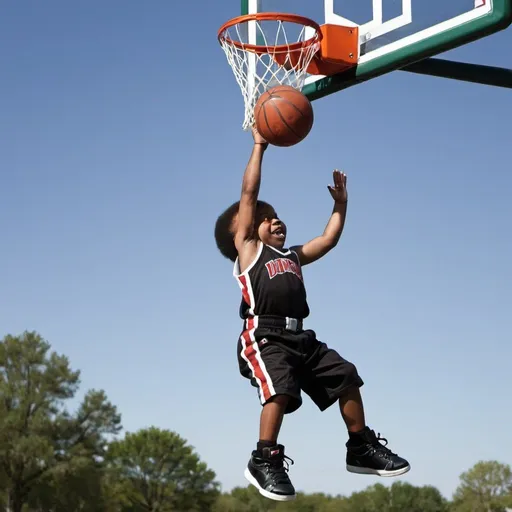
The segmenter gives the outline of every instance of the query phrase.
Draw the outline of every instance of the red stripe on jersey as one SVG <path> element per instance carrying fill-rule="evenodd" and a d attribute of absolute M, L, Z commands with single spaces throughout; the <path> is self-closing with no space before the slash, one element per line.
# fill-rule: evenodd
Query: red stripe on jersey
<path fill-rule="evenodd" d="M 259 381 L 259 385 L 264 402 L 268 401 L 272 395 L 269 388 L 267 380 L 258 360 L 256 355 L 259 351 L 257 341 L 251 339 L 251 333 L 254 329 L 254 320 L 251 318 L 247 318 L 247 329 L 242 333 L 242 337 L 244 348 L 243 352 L 253 370 L 254 377 Z"/>
<path fill-rule="evenodd" d="M 248 290 L 247 281 L 246 276 L 242 275 L 241 274 L 238 278 L 240 282 L 242 285 L 242 293 L 244 301 L 250 306 L 248 307 L 252 307 L 255 306 L 251 303 L 250 296 Z"/>

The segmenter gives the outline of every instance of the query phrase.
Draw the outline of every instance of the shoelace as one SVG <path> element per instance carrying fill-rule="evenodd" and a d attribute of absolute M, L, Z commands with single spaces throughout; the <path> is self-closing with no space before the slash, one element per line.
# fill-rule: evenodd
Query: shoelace
<path fill-rule="evenodd" d="M 276 477 L 275 481 L 279 484 L 279 480 L 283 477 L 287 479 L 287 473 L 289 470 L 290 466 L 294 464 L 294 461 L 290 458 L 285 455 L 282 457 L 276 458 L 267 462 L 268 466 L 272 468 L 273 475 Z"/>
<path fill-rule="evenodd" d="M 389 449 L 387 448 L 388 440 L 385 438 L 381 437 L 381 435 L 379 432 L 376 437 L 374 431 L 372 431 L 372 432 L 375 437 L 375 442 L 371 443 L 377 450 L 380 450 L 391 456 L 395 456 L 398 455 L 394 453 Z M 386 443 L 381 445 L 381 441 Z"/>

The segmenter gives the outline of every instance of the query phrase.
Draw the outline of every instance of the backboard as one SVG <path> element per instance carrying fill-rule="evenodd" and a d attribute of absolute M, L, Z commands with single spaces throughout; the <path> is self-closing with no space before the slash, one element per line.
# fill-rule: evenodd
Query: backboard
<path fill-rule="evenodd" d="M 241 15 L 262 12 L 278 12 L 296 14 L 308 17 L 320 24 L 324 23 L 359 27 L 359 53 L 356 67 L 330 77 L 309 75 L 302 90 L 311 100 L 318 98 L 394 70 L 484 37 L 507 27 L 512 21 L 512 0 L 242 0 Z"/>

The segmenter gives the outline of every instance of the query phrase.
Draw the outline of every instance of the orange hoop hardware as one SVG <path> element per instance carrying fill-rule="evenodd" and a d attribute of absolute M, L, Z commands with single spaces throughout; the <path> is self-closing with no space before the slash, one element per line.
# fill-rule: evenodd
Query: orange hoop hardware
<path fill-rule="evenodd" d="M 259 96 L 270 88 L 279 85 L 287 85 L 301 91 L 308 75 L 331 75 L 357 64 L 359 52 L 357 27 L 344 27 L 336 25 L 321 25 L 306 17 L 293 14 L 273 12 L 264 12 L 235 17 L 222 25 L 217 34 L 218 39 L 241 90 L 244 101 L 244 116 L 243 129 L 249 129 L 254 123 L 254 107 Z"/>
<path fill-rule="evenodd" d="M 266 12 L 264 13 L 258 13 L 240 16 L 232 19 L 225 23 L 218 31 L 218 38 L 220 43 L 226 42 L 242 50 L 251 51 L 258 54 L 263 53 L 276 53 L 297 51 L 313 45 L 322 39 L 322 35 L 320 27 L 315 21 L 303 16 L 291 14 L 272 12 Z M 274 46 L 247 44 L 231 39 L 227 34 L 228 29 L 238 24 L 250 22 L 251 21 L 276 21 L 287 22 L 310 27 L 315 29 L 315 34 L 310 38 L 305 41 Z"/>

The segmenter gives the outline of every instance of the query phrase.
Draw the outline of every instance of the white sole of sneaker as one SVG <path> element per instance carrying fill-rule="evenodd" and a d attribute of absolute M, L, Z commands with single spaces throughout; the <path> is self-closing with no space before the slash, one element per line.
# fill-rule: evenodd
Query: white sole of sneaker
<path fill-rule="evenodd" d="M 296 499 L 296 495 L 282 495 L 274 494 L 261 488 L 257 481 L 246 467 L 244 474 L 245 477 L 252 485 L 256 487 L 261 495 L 269 499 L 277 501 L 291 501 Z"/>
<path fill-rule="evenodd" d="M 406 473 L 411 469 L 410 465 L 404 468 L 392 471 L 382 470 L 376 470 L 368 468 L 363 468 L 355 466 L 347 465 L 346 468 L 348 472 L 359 474 L 374 475 L 384 477 L 394 477 L 402 475 Z"/>

